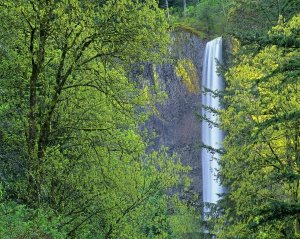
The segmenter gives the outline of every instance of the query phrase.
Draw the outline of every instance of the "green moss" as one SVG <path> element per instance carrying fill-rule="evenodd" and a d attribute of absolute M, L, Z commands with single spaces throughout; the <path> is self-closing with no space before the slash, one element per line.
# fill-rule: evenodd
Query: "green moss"
<path fill-rule="evenodd" d="M 189 93 L 195 93 L 199 92 L 199 77 L 197 73 L 197 70 L 193 63 L 190 59 L 180 59 L 177 63 L 177 65 L 175 69 L 176 75 L 182 78 L 183 85 L 184 84 L 185 85 Z"/>
<path fill-rule="evenodd" d="M 193 27 L 182 23 L 174 23 L 173 26 L 174 31 L 184 31 L 189 33 L 195 35 L 201 39 L 206 39 L 207 37 L 207 36 L 204 32 L 200 31 Z"/>

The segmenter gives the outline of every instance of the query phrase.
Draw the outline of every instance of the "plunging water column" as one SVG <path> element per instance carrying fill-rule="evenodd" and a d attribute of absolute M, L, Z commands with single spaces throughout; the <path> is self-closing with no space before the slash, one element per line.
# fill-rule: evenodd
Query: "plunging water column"
<path fill-rule="evenodd" d="M 215 109 L 220 109 L 219 99 L 210 91 L 219 91 L 223 89 L 223 79 L 217 73 L 218 62 L 222 62 L 222 38 L 220 37 L 207 43 L 205 51 L 204 62 L 202 76 L 202 85 L 203 89 L 207 89 L 206 93 L 202 93 L 202 105 Z M 218 196 L 224 192 L 224 190 L 217 177 L 219 166 L 218 161 L 219 157 L 218 153 L 214 153 L 204 148 L 201 150 L 203 186 L 203 203 L 211 203 L 215 204 L 221 198 Z M 209 122 L 218 122 L 218 117 L 206 107 L 202 107 L 202 114 L 207 120 L 202 120 L 202 132 L 201 132 L 203 144 L 215 149 L 220 148 L 224 135 L 220 129 L 210 124 Z M 204 207 L 204 217 L 209 211 L 209 207 Z"/>

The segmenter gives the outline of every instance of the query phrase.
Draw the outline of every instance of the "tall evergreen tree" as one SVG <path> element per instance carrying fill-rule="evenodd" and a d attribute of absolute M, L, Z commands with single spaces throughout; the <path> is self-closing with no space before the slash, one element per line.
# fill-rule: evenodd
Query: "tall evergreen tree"
<path fill-rule="evenodd" d="M 229 188 L 223 209 L 223 215 L 216 225 L 217 238 L 299 238 L 299 208 L 300 202 L 299 173 L 300 167 L 299 163 L 300 141 L 299 127 L 300 105 L 299 90 L 300 70 L 300 53 L 299 49 L 300 15 L 298 14 L 286 22 L 279 16 L 279 24 L 271 29 L 266 37 L 266 46 L 253 54 L 242 55 L 229 70 L 226 75 L 228 85 L 225 94 L 225 102 L 227 107 L 221 114 L 223 127 L 226 131 L 227 135 L 224 143 L 225 153 L 221 160 L 221 173 L 223 184 Z"/>

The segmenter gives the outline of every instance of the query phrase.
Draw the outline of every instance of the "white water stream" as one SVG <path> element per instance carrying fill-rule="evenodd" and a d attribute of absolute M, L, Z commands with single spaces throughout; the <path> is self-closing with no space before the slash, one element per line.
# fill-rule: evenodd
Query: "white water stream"
<path fill-rule="evenodd" d="M 217 177 L 219 166 L 218 161 L 219 157 L 218 153 L 211 152 L 204 147 L 201 152 L 202 166 L 203 190 L 203 203 L 211 203 L 215 204 L 220 198 L 219 194 L 223 194 L 224 189 L 221 185 L 219 180 Z M 222 63 L 222 38 L 220 37 L 207 43 L 205 51 L 204 62 L 202 76 L 202 87 L 214 91 L 219 91 L 223 89 L 224 85 L 222 77 L 218 76 L 217 72 L 218 62 Z M 225 134 L 219 129 L 212 125 L 210 125 L 208 121 L 202 120 L 202 131 L 201 135 L 203 144 L 213 148 L 220 148 Z M 214 97 L 212 93 L 206 92 L 208 93 L 202 93 L 202 104 L 215 109 L 220 109 L 220 106 L 218 97 Z M 218 116 L 208 110 L 203 108 L 201 114 L 210 121 L 218 123 Z M 209 208 L 205 207 L 204 210 L 204 215 L 209 212 Z"/>

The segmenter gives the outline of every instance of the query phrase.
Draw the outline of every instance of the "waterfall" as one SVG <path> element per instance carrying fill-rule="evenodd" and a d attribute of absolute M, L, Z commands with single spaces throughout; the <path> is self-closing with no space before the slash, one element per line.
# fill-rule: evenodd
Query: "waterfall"
<path fill-rule="evenodd" d="M 222 77 L 218 76 L 217 71 L 218 62 L 222 62 L 222 38 L 219 37 L 207 43 L 205 51 L 202 79 L 202 89 L 208 89 L 207 93 L 202 93 L 202 105 L 215 109 L 220 109 L 219 99 L 213 95 L 212 91 L 219 91 L 223 89 L 223 81 Z M 218 161 L 219 157 L 218 153 L 209 151 L 204 147 L 201 152 L 202 166 L 203 203 L 211 203 L 215 204 L 220 198 L 219 194 L 223 194 L 224 190 L 217 177 L 219 166 Z M 225 134 L 218 128 L 210 124 L 209 122 L 218 122 L 219 120 L 217 115 L 216 115 L 205 107 L 203 107 L 201 113 L 207 120 L 202 120 L 202 130 L 201 135 L 203 144 L 212 148 L 220 148 Z M 204 210 L 204 215 L 209 212 L 209 208 L 205 207 Z"/>

